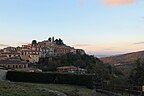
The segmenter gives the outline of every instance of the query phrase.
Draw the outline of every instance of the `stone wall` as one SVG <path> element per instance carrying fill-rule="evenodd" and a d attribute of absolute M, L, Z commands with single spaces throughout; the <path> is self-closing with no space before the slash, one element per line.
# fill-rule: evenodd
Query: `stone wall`
<path fill-rule="evenodd" d="M 6 80 L 7 70 L 0 69 L 0 81 L 5 80 Z"/>

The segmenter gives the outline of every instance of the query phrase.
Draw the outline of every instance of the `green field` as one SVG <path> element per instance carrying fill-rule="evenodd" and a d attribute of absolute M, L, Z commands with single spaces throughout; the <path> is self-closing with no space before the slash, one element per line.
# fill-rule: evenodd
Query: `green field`
<path fill-rule="evenodd" d="M 93 91 L 85 87 L 77 86 L 68 85 L 60 84 L 41 84 L 29 83 L 13 82 L 4 81 L 0 81 L 0 96 L 58 96 L 56 95 L 57 91 L 64 93 L 68 96 L 91 96 L 91 93 Z"/>

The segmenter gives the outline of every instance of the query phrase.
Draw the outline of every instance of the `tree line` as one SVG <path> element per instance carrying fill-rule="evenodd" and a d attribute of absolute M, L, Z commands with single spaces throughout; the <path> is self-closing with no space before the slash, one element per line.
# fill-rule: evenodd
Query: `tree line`
<path fill-rule="evenodd" d="M 93 56 L 85 54 L 84 55 L 78 54 L 69 53 L 65 54 L 61 56 L 57 57 L 53 57 L 42 59 L 40 61 L 38 65 L 36 65 L 44 71 L 51 71 L 55 72 L 57 67 L 66 66 L 74 66 L 86 69 L 87 70 L 87 74 L 94 74 L 95 76 L 95 81 L 108 81 L 110 83 L 116 82 L 117 83 L 122 83 L 123 76 L 122 72 L 118 70 L 109 64 L 105 64 L 99 59 Z"/>

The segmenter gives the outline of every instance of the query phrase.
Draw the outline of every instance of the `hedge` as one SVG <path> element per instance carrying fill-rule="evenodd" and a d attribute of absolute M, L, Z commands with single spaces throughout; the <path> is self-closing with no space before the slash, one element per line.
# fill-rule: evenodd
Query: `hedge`
<path fill-rule="evenodd" d="M 42 73 L 26 72 L 10 71 L 8 71 L 7 74 L 6 79 L 14 82 L 24 82 L 39 83 L 49 83 L 64 84 L 78 85 L 83 86 L 87 86 L 88 88 L 92 88 L 93 86 L 93 75 L 88 75 L 76 74 L 72 74 L 56 73 Z"/>

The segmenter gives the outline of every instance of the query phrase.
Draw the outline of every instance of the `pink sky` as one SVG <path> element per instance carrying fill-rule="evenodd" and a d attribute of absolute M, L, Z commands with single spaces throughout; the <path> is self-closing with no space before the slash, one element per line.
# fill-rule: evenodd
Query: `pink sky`
<path fill-rule="evenodd" d="M 137 0 L 104 0 L 104 3 L 109 5 L 116 4 L 127 4 L 135 2 Z"/>
<path fill-rule="evenodd" d="M 63 39 L 65 44 L 86 50 L 86 52 L 92 52 L 102 54 L 109 54 L 135 51 L 144 50 L 144 26 L 143 28 L 144 22 L 144 0 L 40 0 L 0 0 L 0 47 L 13 46 L 19 46 L 23 44 L 30 43 L 34 39 L 41 41 L 46 39 L 50 36 L 54 36 L 57 38 Z"/>

